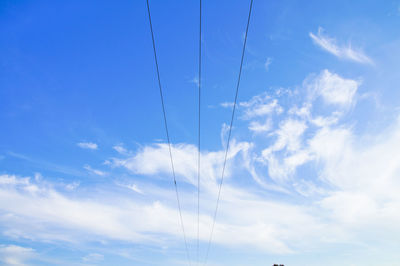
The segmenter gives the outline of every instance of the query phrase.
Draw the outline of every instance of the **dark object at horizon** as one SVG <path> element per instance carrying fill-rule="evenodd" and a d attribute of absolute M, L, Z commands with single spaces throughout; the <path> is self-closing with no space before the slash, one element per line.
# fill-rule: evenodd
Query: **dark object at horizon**
<path fill-rule="evenodd" d="M 277 264 L 273 264 L 273 266 L 285 266 L 282 264 L 277 265 L 279 264 Z"/>

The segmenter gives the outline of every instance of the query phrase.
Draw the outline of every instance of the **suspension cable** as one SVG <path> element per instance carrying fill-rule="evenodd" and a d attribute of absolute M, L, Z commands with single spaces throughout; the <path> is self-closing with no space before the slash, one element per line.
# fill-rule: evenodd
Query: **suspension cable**
<path fill-rule="evenodd" d="M 149 0 L 146 0 L 147 6 L 148 15 L 152 40 L 153 49 L 154 57 L 156 68 L 158 83 L 159 90 L 160 94 L 162 108 L 165 128 L 168 145 L 169 153 L 174 184 L 179 213 L 181 226 L 183 234 L 187 258 L 189 265 L 191 265 L 191 261 L 188 248 L 184 226 L 183 221 L 181 207 L 177 185 L 174 164 L 172 154 L 172 150 L 171 145 L 168 128 L 167 119 L 164 102 L 164 100 L 161 83 L 158 63 L 156 51 L 155 40 L 153 30 L 151 17 L 149 4 Z"/>
<path fill-rule="evenodd" d="M 200 172 L 201 154 L 201 134 L 200 136 L 201 130 L 201 59 L 202 51 L 201 47 L 202 29 L 202 0 L 200 0 L 199 3 L 199 40 L 198 71 L 198 170 L 198 183 L 197 185 L 198 189 L 198 193 L 197 216 L 197 264 L 199 264 L 199 254 L 200 222 L 200 178 L 201 170 Z"/>
<path fill-rule="evenodd" d="M 207 262 L 207 261 L 212 240 L 218 209 L 220 198 L 221 190 L 223 183 L 227 158 L 227 153 L 228 155 L 230 141 L 233 122 L 237 103 L 238 94 L 240 83 L 243 63 L 244 59 L 245 51 L 247 40 L 248 32 L 250 21 L 253 3 L 253 0 L 251 0 L 250 5 L 247 23 L 244 41 L 243 45 L 240 65 L 235 95 L 233 108 L 232 113 L 229 130 L 223 165 L 221 178 L 219 188 L 216 206 L 214 213 L 213 222 L 207 249 L 204 266 Z"/>

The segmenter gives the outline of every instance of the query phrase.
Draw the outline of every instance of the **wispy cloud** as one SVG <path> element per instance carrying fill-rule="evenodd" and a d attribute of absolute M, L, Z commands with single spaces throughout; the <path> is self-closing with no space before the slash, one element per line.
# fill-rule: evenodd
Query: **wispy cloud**
<path fill-rule="evenodd" d="M 83 261 L 86 262 L 93 263 L 97 263 L 104 260 L 104 255 L 96 253 L 91 253 L 87 255 L 82 258 Z"/>
<path fill-rule="evenodd" d="M 252 97 L 249 101 L 240 103 L 242 113 L 244 118 L 249 121 L 248 129 L 268 139 L 269 147 L 263 148 L 255 161 L 263 163 L 260 172 L 265 172 L 264 166 L 267 165 L 268 177 L 279 184 L 285 183 L 295 175 L 297 168 L 314 160 L 316 156 L 307 145 L 310 141 L 309 137 L 316 132 L 315 127 L 323 128 L 335 125 L 339 120 L 355 103 L 356 93 L 361 83 L 355 80 L 344 78 L 327 70 L 322 70 L 318 75 L 310 74 L 297 89 L 303 91 L 302 96 L 295 93 L 288 93 L 285 101 L 296 98 L 296 103 L 286 105 L 288 112 L 284 111 L 279 101 L 279 93 L 268 95 L 264 93 L 260 95 Z M 260 182 L 260 177 L 253 168 L 253 177 Z M 259 143 L 254 145 L 259 149 L 263 146 Z M 278 127 L 273 127 L 274 122 Z"/>
<path fill-rule="evenodd" d="M 373 64 L 372 59 L 365 55 L 363 51 L 352 48 L 351 44 L 344 46 L 339 46 L 335 38 L 332 38 L 324 34 L 324 28 L 319 27 L 317 35 L 311 32 L 310 31 L 309 35 L 314 42 L 316 44 L 323 49 L 339 58 L 340 58 L 360 63 L 369 64 Z"/>
<path fill-rule="evenodd" d="M 234 104 L 233 102 L 224 102 L 220 104 L 221 107 L 228 108 L 232 108 Z"/>
<path fill-rule="evenodd" d="M 119 182 L 116 184 L 122 187 L 127 188 L 135 192 L 143 195 L 144 194 L 142 190 L 140 189 L 139 188 L 136 184 L 127 184 L 119 183 Z"/>
<path fill-rule="evenodd" d="M 199 86 L 199 80 L 198 76 L 193 77 L 191 80 L 188 81 L 191 83 L 196 84 L 194 85 Z"/>
<path fill-rule="evenodd" d="M 8 216 L 5 224 L 5 230 L 16 237 L 22 236 L 43 241 L 74 241 L 77 237 L 88 240 L 101 238 L 108 241 L 126 241 L 134 243 L 144 243 L 159 245 L 163 242 L 174 242 L 179 241 L 181 236 L 176 217 L 176 212 L 174 199 L 169 193 L 163 194 L 157 193 L 156 197 L 163 200 L 146 199 L 146 201 L 136 200 L 126 195 L 111 193 L 101 193 L 96 189 L 86 190 L 84 195 L 77 194 L 69 196 L 49 186 L 39 183 L 27 185 L 22 184 L 5 187 L 0 186 L 0 209 L 13 214 Z M 216 225 L 214 239 L 216 243 L 232 247 L 251 246 L 266 251 L 277 253 L 290 253 L 292 249 L 279 238 L 288 228 L 298 236 L 304 236 L 312 233 L 313 226 L 317 221 L 307 213 L 304 207 L 264 200 L 243 190 L 234 188 L 227 184 L 224 190 L 227 195 L 221 202 L 221 207 L 224 211 Z M 200 216 L 201 235 L 200 240 L 205 241 L 209 238 L 208 229 L 211 224 L 212 211 L 215 195 L 204 194 L 203 207 L 207 213 Z M 191 207 L 184 205 L 183 216 L 187 230 L 188 241 L 194 241 L 197 237 L 194 226 L 190 221 L 194 220 L 196 214 Z M 36 185 L 41 193 L 27 193 L 25 188 L 30 185 Z M 190 202 L 191 193 L 181 193 L 182 202 Z M 279 221 L 267 219 L 271 216 L 280 216 Z M 241 213 L 237 213 L 237 208 L 242 209 Z M 258 208 L 262 208 L 265 212 L 260 212 Z M 292 224 L 294 218 L 297 222 Z M 44 222 L 46 227 L 41 226 Z M 295 241 L 292 235 L 291 239 Z"/>
<path fill-rule="evenodd" d="M 86 169 L 89 173 L 101 176 L 103 176 L 107 175 L 107 173 L 103 171 L 96 169 L 93 168 L 89 165 L 84 165 L 84 169 Z"/>
<path fill-rule="evenodd" d="M 283 108 L 281 107 L 276 99 L 272 99 L 268 94 L 263 94 L 256 96 L 252 97 L 249 101 L 245 102 L 241 102 L 239 103 L 239 107 L 244 107 L 244 119 L 250 119 L 255 117 L 259 117 L 272 114 L 273 113 L 279 113 L 283 112 Z"/>
<path fill-rule="evenodd" d="M 311 199 L 320 209 L 321 213 L 329 214 L 324 221 L 339 230 L 337 234 L 346 238 L 345 242 L 352 243 L 359 242 L 367 243 L 366 237 L 370 232 L 374 232 L 386 239 L 396 239 L 400 232 L 392 227 L 400 221 L 400 217 L 394 208 L 400 205 L 400 199 L 395 192 L 400 186 L 397 177 L 400 171 L 399 154 L 396 145 L 400 137 L 400 117 L 394 120 L 390 126 L 382 129 L 380 133 L 372 136 L 368 131 L 367 138 L 341 121 L 348 105 L 354 104 L 358 88 L 362 84 L 355 80 L 342 77 L 327 70 L 323 70 L 319 75 L 310 75 L 303 83 L 301 90 L 305 92 L 299 106 L 295 105 L 289 109 L 289 113 L 278 116 L 280 121 L 279 126 L 266 134 L 266 138 L 274 141 L 264 141 L 268 147 L 263 149 L 257 160 L 262 165 L 254 167 L 264 173 L 266 166 L 270 178 L 287 188 L 298 193 L 304 197 Z M 307 164 L 317 168 L 317 172 L 311 171 L 298 173 L 298 168 L 303 167 L 303 171 Z M 271 118 L 271 114 L 263 114 L 262 119 Z M 352 230 L 360 227 L 364 228 L 355 234 Z M 254 145 L 260 148 L 264 145 L 260 142 Z M 318 213 L 313 213 L 313 217 L 322 217 Z M 389 235 L 396 231 L 396 237 Z M 387 225 L 385 232 L 380 229 Z M 250 122 L 255 121 L 253 117 Z"/>
<path fill-rule="evenodd" d="M 320 74 L 311 80 L 306 81 L 306 86 L 309 91 L 308 97 L 314 98 L 320 96 L 325 103 L 332 104 L 340 105 L 344 107 L 347 107 L 353 103 L 355 94 L 360 86 L 361 82 L 355 80 L 343 78 L 338 75 L 327 70 L 323 70 Z"/>
<path fill-rule="evenodd" d="M 272 62 L 272 58 L 268 57 L 265 62 L 264 65 L 266 71 L 269 71 L 270 66 Z"/>
<path fill-rule="evenodd" d="M 121 154 L 125 154 L 129 153 L 127 149 L 121 144 L 119 144 L 114 146 L 113 145 L 113 149 L 119 153 Z"/>
<path fill-rule="evenodd" d="M 98 145 L 96 143 L 90 142 L 81 142 L 76 144 L 78 145 L 78 146 L 84 149 L 98 150 L 96 149 L 98 149 Z"/>
<path fill-rule="evenodd" d="M 267 118 L 265 122 L 253 121 L 250 122 L 249 125 L 248 129 L 253 132 L 258 133 L 263 133 L 267 132 L 271 130 L 273 125 L 272 124 L 272 120 Z"/>
<path fill-rule="evenodd" d="M 114 167 L 123 167 L 136 174 L 147 175 L 156 175 L 165 174 L 170 175 L 171 169 L 168 145 L 164 143 L 163 143 L 146 146 L 135 154 L 129 156 L 125 158 L 113 158 L 111 162 Z M 194 185 L 198 182 L 196 180 L 197 172 L 197 166 L 196 161 L 197 147 L 190 144 L 176 144 L 172 145 L 173 158 L 174 157 L 175 172 L 179 178 Z M 201 152 L 202 170 L 202 175 L 204 178 L 205 185 L 218 179 L 220 175 L 220 170 L 222 166 L 224 158 L 224 153 L 221 149 L 220 151 Z M 228 159 L 232 159 L 240 153 L 245 152 L 250 148 L 249 144 L 245 142 L 238 143 L 233 140 L 231 144 L 230 151 L 228 155 Z M 225 175 L 229 176 L 231 174 L 228 168 Z"/>
<path fill-rule="evenodd" d="M 0 175 L 0 185 L 10 185 L 25 184 L 29 184 L 29 179 L 28 177 L 22 178 L 18 178 L 14 175 Z"/>
<path fill-rule="evenodd" d="M 7 154 L 11 157 L 19 159 L 25 161 L 30 164 L 40 168 L 44 170 L 48 170 L 52 171 L 69 175 L 78 176 L 83 176 L 85 175 L 84 171 L 80 171 L 75 169 L 75 168 L 50 162 L 51 161 L 40 158 L 36 158 L 28 156 L 23 154 L 12 152 L 7 152 Z"/>
<path fill-rule="evenodd" d="M 65 185 L 66 190 L 72 191 L 76 189 L 78 186 L 79 188 L 80 182 L 75 181 L 75 182 Z"/>
<path fill-rule="evenodd" d="M 36 256 L 36 253 L 34 249 L 30 248 L 23 247 L 15 245 L 0 245 L 0 260 L 2 263 L 2 265 L 9 266 L 24 266 L 28 265 L 27 262 L 31 259 Z"/>

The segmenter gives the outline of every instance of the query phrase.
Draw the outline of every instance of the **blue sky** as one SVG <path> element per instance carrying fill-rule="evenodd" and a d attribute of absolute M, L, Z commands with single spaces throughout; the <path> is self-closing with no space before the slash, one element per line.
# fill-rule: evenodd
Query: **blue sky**
<path fill-rule="evenodd" d="M 259 1 L 255 0 L 252 15 L 226 175 L 208 265 L 270 265 L 277 263 L 292 265 L 397 265 L 399 261 L 400 217 L 400 89 L 400 1 Z M 154 63 L 145 1 L 13 1 L 3 0 L 0 5 L 0 260 L 2 265 L 188 265 L 176 205 Z M 194 1 L 150 1 L 164 94 L 185 226 L 192 264 L 196 255 L 197 217 L 197 97 L 198 3 Z M 203 1 L 202 147 L 200 239 L 200 259 L 204 259 L 218 187 L 249 5 L 249 1 Z"/>

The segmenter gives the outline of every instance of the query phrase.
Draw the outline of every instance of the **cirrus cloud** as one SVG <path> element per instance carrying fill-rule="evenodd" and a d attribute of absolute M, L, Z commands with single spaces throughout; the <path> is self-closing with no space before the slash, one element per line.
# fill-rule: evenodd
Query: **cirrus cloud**
<path fill-rule="evenodd" d="M 317 34 L 311 33 L 310 31 L 309 35 L 313 42 L 324 50 L 336 56 L 336 57 L 356 62 L 366 64 L 373 64 L 373 60 L 366 55 L 360 50 L 357 50 L 353 48 L 350 43 L 348 46 L 339 46 L 335 38 L 332 38 L 324 34 L 324 28 L 319 27 Z"/>

